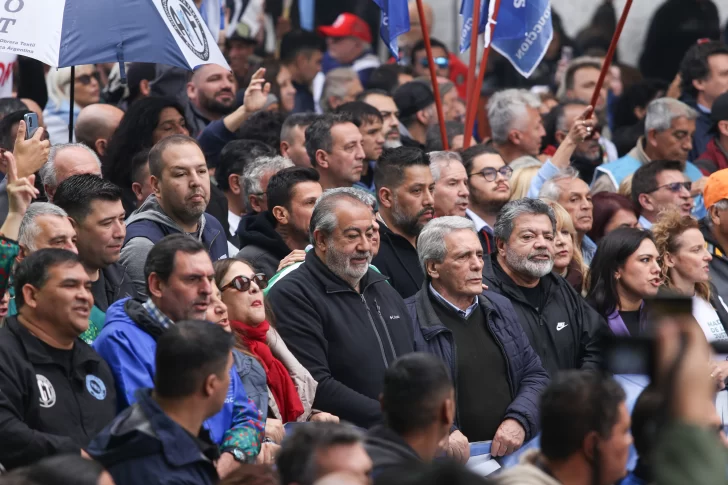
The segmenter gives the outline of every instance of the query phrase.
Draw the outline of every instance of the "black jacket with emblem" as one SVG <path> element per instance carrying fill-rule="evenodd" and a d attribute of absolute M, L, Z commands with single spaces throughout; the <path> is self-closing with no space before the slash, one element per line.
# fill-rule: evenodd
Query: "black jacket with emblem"
<path fill-rule="evenodd" d="M 528 302 L 519 288 L 500 266 L 495 253 L 484 259 L 483 281 L 491 290 L 508 298 L 516 311 L 519 320 L 533 348 L 539 356 L 544 367 L 552 378 L 559 370 L 576 369 L 584 369 L 595 370 L 600 369 L 602 340 L 608 331 L 606 322 L 571 286 L 562 276 L 551 273 L 541 278 L 545 297 L 543 308 L 537 309 Z"/>
<path fill-rule="evenodd" d="M 396 358 L 413 351 L 412 327 L 407 309 L 401 297 L 387 282 L 386 278 L 370 268 L 360 283 L 360 294 L 329 270 L 313 251 L 309 251 L 303 264 L 275 285 L 267 295 L 275 311 L 278 330 L 289 349 L 318 383 L 313 407 L 335 415 L 358 426 L 369 428 L 382 420 L 378 396 L 382 392 L 385 371 Z"/>
<path fill-rule="evenodd" d="M 0 328 L 0 464 L 9 469 L 31 464 L 47 456 L 62 453 L 78 453 L 116 416 L 116 398 L 114 380 L 108 365 L 89 345 L 77 338 L 72 353 L 72 363 L 70 376 L 66 371 L 63 363 L 55 362 L 43 343 L 18 322 L 17 317 L 9 317 L 4 327 Z"/>

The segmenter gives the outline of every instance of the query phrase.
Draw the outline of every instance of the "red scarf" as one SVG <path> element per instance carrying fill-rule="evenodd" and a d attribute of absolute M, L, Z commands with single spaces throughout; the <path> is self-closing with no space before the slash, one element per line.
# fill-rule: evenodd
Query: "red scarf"
<path fill-rule="evenodd" d="M 267 333 L 270 327 L 266 320 L 256 327 L 235 321 L 231 321 L 231 326 L 249 348 L 251 352 L 261 363 L 265 371 L 268 385 L 278 406 L 284 423 L 293 422 L 305 411 L 288 370 L 279 360 L 274 357 L 266 341 Z"/>

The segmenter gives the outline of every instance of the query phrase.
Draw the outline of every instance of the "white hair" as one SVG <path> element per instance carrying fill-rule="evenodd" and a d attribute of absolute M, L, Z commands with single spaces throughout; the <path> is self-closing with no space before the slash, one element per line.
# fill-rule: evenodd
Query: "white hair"
<path fill-rule="evenodd" d="M 469 230 L 475 233 L 475 228 L 474 224 L 471 220 L 464 217 L 456 216 L 443 216 L 435 219 L 428 223 L 421 232 L 417 240 L 417 248 L 419 261 L 424 273 L 427 274 L 426 267 L 426 263 L 430 261 L 442 262 L 447 255 L 447 251 L 445 243 L 445 237 L 456 231 Z"/>
<path fill-rule="evenodd" d="M 376 204 L 376 198 L 362 189 L 354 187 L 340 187 L 331 189 L 325 190 L 315 203 L 309 227 L 311 244 L 315 244 L 314 236 L 314 232 L 318 230 L 327 236 L 333 233 L 336 228 L 338 221 L 335 213 L 335 209 L 339 201 L 345 199 L 361 203 L 373 210 Z"/>
<path fill-rule="evenodd" d="M 450 165 L 450 163 L 455 162 L 462 164 L 462 158 L 458 153 L 449 151 L 433 151 L 428 154 L 430 163 L 430 167 L 431 173 L 435 182 L 440 180 L 442 169 Z"/>
<path fill-rule="evenodd" d="M 46 80 L 49 102 L 56 107 L 61 107 L 66 102 L 70 101 L 70 95 L 71 85 L 74 81 L 71 77 L 71 70 L 70 66 L 65 68 L 51 69 L 46 76 Z M 85 67 L 93 68 L 93 65 L 83 65 L 79 66 L 76 66 L 76 73 L 80 69 L 87 68 Z"/>
<path fill-rule="evenodd" d="M 647 107 L 645 119 L 645 137 L 652 130 L 662 132 L 670 129 L 674 120 L 680 118 L 685 118 L 689 120 L 696 120 L 698 117 L 698 112 L 686 104 L 676 99 L 664 97 L 651 101 Z"/>
<path fill-rule="evenodd" d="M 579 172 L 573 167 L 569 166 L 561 170 L 545 181 L 539 193 L 539 198 L 556 202 L 558 202 L 561 195 L 562 189 L 559 184 L 560 181 L 565 180 L 573 180 L 579 178 Z"/>
<path fill-rule="evenodd" d="M 491 128 L 493 141 L 498 144 L 502 144 L 507 142 L 509 133 L 513 128 L 523 126 L 528 116 L 528 108 L 538 108 L 540 105 L 540 101 L 537 96 L 524 89 L 507 89 L 495 93 L 490 99 L 487 106 L 489 123 Z"/>
<path fill-rule="evenodd" d="M 40 228 L 35 220 L 40 216 L 48 215 L 67 218 L 68 216 L 65 210 L 51 203 L 45 202 L 35 202 L 29 206 L 20 224 L 18 236 L 18 244 L 26 248 L 30 252 L 36 251 L 35 241 L 40 233 Z"/>
<path fill-rule="evenodd" d="M 101 162 L 97 154 L 90 148 L 84 144 L 80 143 L 69 143 L 65 144 L 57 144 L 51 146 L 48 159 L 44 165 L 40 168 L 39 172 L 42 184 L 54 188 L 58 187 L 57 174 L 55 163 L 56 158 L 61 151 L 71 148 L 80 148 L 86 150 L 94 159 L 98 165 L 100 171 L 101 169 Z"/>
<path fill-rule="evenodd" d="M 285 168 L 289 168 L 294 166 L 293 162 L 289 159 L 281 156 L 261 156 L 246 166 L 243 172 L 243 184 L 244 202 L 247 212 L 252 212 L 253 208 L 250 204 L 249 195 L 256 195 L 264 192 L 261 183 L 263 176 L 268 173 L 277 173 Z"/>
<path fill-rule="evenodd" d="M 321 96 L 320 101 L 320 105 L 324 113 L 330 112 L 334 109 L 329 105 L 329 97 L 341 99 L 345 97 L 348 91 L 350 83 L 358 79 L 358 73 L 351 68 L 345 67 L 333 69 L 326 74 Z"/>

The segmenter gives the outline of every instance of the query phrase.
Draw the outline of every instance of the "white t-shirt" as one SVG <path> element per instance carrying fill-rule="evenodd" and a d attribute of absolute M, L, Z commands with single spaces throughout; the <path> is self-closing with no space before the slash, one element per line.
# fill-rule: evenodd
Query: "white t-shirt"
<path fill-rule="evenodd" d="M 697 321 L 704 333 L 708 342 L 720 340 L 728 340 L 728 335 L 725 330 L 715 309 L 710 303 L 702 298 L 695 296 L 693 299 L 693 316 Z"/>

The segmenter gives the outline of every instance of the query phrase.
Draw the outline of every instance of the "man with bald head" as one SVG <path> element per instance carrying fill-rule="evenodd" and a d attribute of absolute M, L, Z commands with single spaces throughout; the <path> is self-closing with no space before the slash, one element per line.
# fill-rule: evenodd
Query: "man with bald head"
<path fill-rule="evenodd" d="M 208 64 L 199 67 L 195 70 L 186 86 L 190 115 L 187 119 L 190 123 L 189 130 L 191 136 L 196 137 L 212 121 L 221 119 L 235 110 L 236 100 L 235 96 L 237 85 L 234 75 L 223 67 L 212 64 Z"/>
<path fill-rule="evenodd" d="M 71 144 L 58 144 L 51 147 L 50 153 L 47 161 L 40 170 L 40 176 L 44 189 L 49 201 L 53 202 L 53 197 L 58 186 L 65 180 L 73 175 L 86 174 L 91 174 L 101 176 L 101 163 L 98 157 L 94 151 L 86 145 L 79 143 Z"/>
<path fill-rule="evenodd" d="M 84 144 L 93 150 L 100 157 L 105 156 L 109 140 L 118 127 L 124 114 L 122 110 L 114 106 L 107 104 L 97 104 L 89 105 L 82 109 L 76 122 L 75 128 L 76 140 L 80 143 Z"/>

